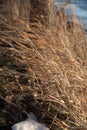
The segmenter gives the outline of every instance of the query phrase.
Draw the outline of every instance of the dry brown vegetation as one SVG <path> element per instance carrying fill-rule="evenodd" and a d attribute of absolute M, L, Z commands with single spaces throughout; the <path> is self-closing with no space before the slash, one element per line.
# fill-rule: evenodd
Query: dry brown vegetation
<path fill-rule="evenodd" d="M 64 14 L 60 11 L 56 17 L 56 21 L 53 26 L 49 29 L 41 25 L 40 21 L 36 21 L 31 23 L 29 29 L 22 20 L 13 20 L 9 22 L 2 16 L 0 16 L 0 122 L 0 126 L 7 125 L 11 125 L 16 122 L 20 121 L 24 119 L 24 115 L 31 111 L 32 111 L 39 117 L 42 122 L 47 124 L 49 128 L 55 130 L 61 128 L 64 130 L 83 130 L 87 129 L 87 43 L 83 29 L 79 25 L 72 23 L 66 23 Z"/>

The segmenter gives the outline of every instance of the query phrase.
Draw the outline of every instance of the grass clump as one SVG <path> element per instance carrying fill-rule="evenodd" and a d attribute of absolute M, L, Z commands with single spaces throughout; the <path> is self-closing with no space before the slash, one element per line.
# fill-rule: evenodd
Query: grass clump
<path fill-rule="evenodd" d="M 3 70 L 2 75 L 0 75 L 1 87 L 2 100 L 7 104 L 5 109 L 11 116 L 10 120 L 7 116 L 8 125 L 12 118 L 11 124 L 24 119 L 30 111 L 34 112 L 40 120 L 44 123 L 46 123 L 51 130 L 57 129 L 61 128 L 69 130 L 80 128 L 85 129 L 87 122 L 87 107 L 86 103 L 87 95 L 86 96 L 87 88 L 87 56 L 86 49 L 87 47 L 83 29 L 79 25 L 78 27 L 73 20 L 73 24 L 71 23 L 67 23 L 65 19 L 65 15 L 60 11 L 56 19 L 54 24 L 51 29 L 42 26 L 40 23 L 36 22 L 30 23 L 30 27 L 27 32 L 23 27 L 17 28 L 16 24 L 13 26 L 6 24 L 7 28 L 3 30 L 3 35 L 2 39 L 7 37 L 7 42 L 11 45 L 13 53 L 15 52 L 15 60 L 12 60 L 12 66 L 7 66 L 9 59 L 8 54 L 6 59 L 2 59 L 0 60 L 4 66 L 1 66 Z M 27 71 L 20 70 L 24 68 Z M 12 44 L 14 40 L 16 44 Z M 9 26 L 9 32 L 7 30 Z M 12 95 L 12 98 L 8 97 Z M 68 25 L 72 24 L 72 26 Z M 9 76 L 11 77 L 9 80 Z M 18 36 L 18 38 L 15 37 Z"/>

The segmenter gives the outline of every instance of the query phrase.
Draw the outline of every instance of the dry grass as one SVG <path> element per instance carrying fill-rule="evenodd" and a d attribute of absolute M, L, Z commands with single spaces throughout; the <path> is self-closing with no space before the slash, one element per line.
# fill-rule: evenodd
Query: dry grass
<path fill-rule="evenodd" d="M 76 24 L 72 23 L 66 23 L 64 14 L 60 11 L 53 26 L 49 29 L 45 28 L 38 22 L 30 23 L 30 28 L 24 27 L 25 26 L 23 22 L 19 20 L 17 21 L 13 20 L 12 23 L 8 23 L 4 17 L 0 16 L 0 75 L 2 83 L 0 87 L 2 86 L 2 91 L 5 91 L 7 93 L 0 93 L 1 101 L 5 102 L 4 108 L 3 106 L 1 106 L 2 120 L 1 124 L 3 121 L 3 115 L 11 115 L 9 119 L 7 116 L 6 121 L 7 124 L 11 124 L 18 121 L 23 119 L 23 113 L 27 113 L 32 110 L 37 113 L 37 116 L 40 116 L 42 121 L 48 125 L 50 129 L 54 130 L 62 127 L 65 130 L 74 130 L 78 129 L 83 130 L 87 129 L 87 70 L 87 48 L 86 39 L 84 35 L 84 32 L 82 28 Z M 10 122 L 12 118 L 13 122 Z M 33 103 L 34 100 L 34 105 Z"/>

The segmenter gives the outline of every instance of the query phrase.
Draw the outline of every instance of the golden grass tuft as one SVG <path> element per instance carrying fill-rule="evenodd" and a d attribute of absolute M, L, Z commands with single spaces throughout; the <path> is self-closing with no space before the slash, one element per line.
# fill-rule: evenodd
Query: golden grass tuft
<path fill-rule="evenodd" d="M 4 56 L 4 63 L 0 64 L 0 77 L 4 76 L 6 81 L 2 81 L 4 82 L 5 91 L 7 91 L 7 95 L 2 93 L 0 93 L 0 99 L 5 103 L 4 108 L 2 105 L 1 108 L 0 113 L 11 115 L 9 119 L 7 115 L 7 124 L 13 124 L 13 123 L 23 119 L 23 114 L 26 113 L 26 114 L 30 111 L 36 112 L 37 116 L 39 116 L 42 121 L 47 124 L 49 128 L 55 130 L 61 128 L 68 130 L 77 130 L 75 129 L 83 130 L 87 129 L 87 70 L 87 47 L 85 35 L 84 31 L 80 25 L 73 23 L 67 23 L 64 14 L 60 11 L 56 17 L 56 21 L 49 30 L 45 27 L 44 27 L 38 22 L 30 23 L 30 28 L 24 28 L 22 20 L 17 24 L 18 21 L 12 21 L 12 23 L 8 23 L 4 17 L 0 16 L 0 62 Z M 9 57 L 9 59 L 6 60 L 6 57 Z M 13 87 L 8 85 L 12 84 Z"/>

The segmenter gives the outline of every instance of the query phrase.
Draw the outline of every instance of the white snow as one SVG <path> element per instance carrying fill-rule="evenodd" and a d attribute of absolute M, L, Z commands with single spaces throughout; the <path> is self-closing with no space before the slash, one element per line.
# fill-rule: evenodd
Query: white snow
<path fill-rule="evenodd" d="M 38 122 L 36 116 L 35 117 L 34 113 L 30 113 L 28 117 L 25 121 L 22 121 L 13 125 L 12 128 L 12 130 L 48 130 L 50 129 L 45 126 L 45 125 Z"/>

